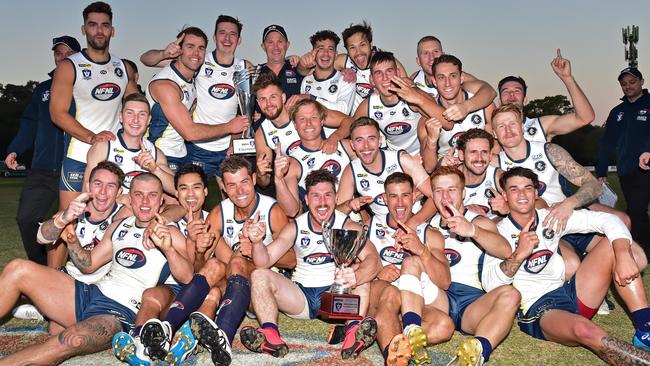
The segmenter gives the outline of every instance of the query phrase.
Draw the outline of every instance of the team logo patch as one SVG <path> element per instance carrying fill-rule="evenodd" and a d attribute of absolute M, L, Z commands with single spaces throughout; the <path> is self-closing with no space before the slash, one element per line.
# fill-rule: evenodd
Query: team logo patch
<path fill-rule="evenodd" d="M 384 128 L 384 132 L 388 135 L 392 135 L 392 136 L 405 134 L 409 132 L 411 129 L 411 125 L 405 122 L 393 122 L 388 125 Z"/>
<path fill-rule="evenodd" d="M 532 126 L 527 129 L 527 133 L 532 136 L 536 135 L 537 132 L 537 128 Z"/>
<path fill-rule="evenodd" d="M 310 242 L 310 238 L 308 237 L 303 237 L 302 239 L 301 237 L 300 247 L 304 249 L 305 248 L 309 246 Z"/>
<path fill-rule="evenodd" d="M 330 85 L 330 87 L 328 89 L 329 92 L 332 93 L 336 93 L 338 89 L 338 86 L 334 84 L 335 85 Z"/>
<path fill-rule="evenodd" d="M 85 229 L 86 229 L 85 227 L 81 227 L 79 231 L 79 237 L 82 238 L 85 236 Z"/>
<path fill-rule="evenodd" d="M 373 87 L 371 84 L 365 83 L 357 83 L 356 86 L 356 93 L 363 98 L 367 97 L 372 93 Z"/>
<path fill-rule="evenodd" d="M 495 196 L 493 192 L 489 189 L 485 189 L 484 193 L 485 197 L 490 198 L 495 198 Z"/>
<path fill-rule="evenodd" d="M 216 99 L 223 100 L 231 98 L 235 94 L 235 90 L 233 86 L 226 84 L 220 83 L 222 84 L 215 84 L 211 86 L 208 90 L 208 92 L 212 97 Z"/>
<path fill-rule="evenodd" d="M 387 169 L 386 167 L 386 172 L 389 174 L 396 170 L 397 168 L 397 164 L 391 164 Z"/>
<path fill-rule="evenodd" d="M 408 117 L 410 114 L 410 113 L 406 107 L 405 106 L 402 110 L 402 113 L 404 117 Z"/>
<path fill-rule="evenodd" d="M 130 189 L 131 183 L 134 178 L 142 173 L 142 171 L 133 171 L 126 173 L 124 177 L 123 186 L 128 189 Z"/>
<path fill-rule="evenodd" d="M 314 167 L 315 163 L 315 158 L 309 158 L 307 161 L 307 166 L 311 171 Z"/>
<path fill-rule="evenodd" d="M 122 78 L 124 74 L 123 70 L 119 67 L 115 69 L 115 75 L 120 78 Z"/>
<path fill-rule="evenodd" d="M 305 93 L 308 93 L 311 89 L 311 85 L 306 85 L 305 88 Z"/>
<path fill-rule="evenodd" d="M 618 122 L 622 121 L 624 114 L 624 112 L 620 112 L 617 114 L 617 118 L 616 121 Z"/>
<path fill-rule="evenodd" d="M 123 162 L 123 157 L 121 155 L 117 154 L 114 157 L 114 159 L 116 163 L 121 165 Z"/>
<path fill-rule="evenodd" d="M 286 69 L 285 74 L 287 77 L 291 77 L 295 76 L 295 72 L 292 70 L 287 70 Z"/>
<path fill-rule="evenodd" d="M 534 166 L 537 171 L 542 172 L 546 169 L 546 163 L 542 161 L 537 161 Z"/>
<path fill-rule="evenodd" d="M 102 101 L 109 101 L 114 99 L 118 97 L 121 92 L 121 88 L 117 84 L 113 83 L 103 83 L 96 86 L 91 92 L 92 97 L 97 100 Z"/>
<path fill-rule="evenodd" d="M 212 68 L 206 67 L 204 71 L 205 71 L 205 76 L 207 77 L 211 77 L 213 73 L 214 70 Z"/>
<path fill-rule="evenodd" d="M 123 248 L 118 251 L 115 255 L 115 262 L 124 267 L 131 269 L 135 269 L 143 267 L 146 263 L 146 257 L 143 252 L 139 249 L 135 248 Z"/>
<path fill-rule="evenodd" d="M 228 226 L 226 229 L 226 235 L 229 237 L 233 237 L 234 233 L 234 228 L 232 226 Z"/>
<path fill-rule="evenodd" d="M 277 145 L 280 141 L 279 137 L 277 136 L 273 136 L 272 139 L 273 145 L 274 143 L 277 147 Z"/>
<path fill-rule="evenodd" d="M 387 262 L 394 264 L 401 264 L 408 255 L 407 253 L 403 252 L 392 246 L 382 248 L 379 254 L 382 259 Z"/>
<path fill-rule="evenodd" d="M 383 194 L 379 194 L 379 195 L 375 197 L 374 202 L 374 203 L 382 206 L 386 206 L 384 199 L 384 195 Z"/>
<path fill-rule="evenodd" d="M 107 221 L 105 221 L 100 224 L 99 228 L 101 231 L 105 231 L 107 228 L 109 224 Z"/>
<path fill-rule="evenodd" d="M 528 272 L 534 274 L 540 273 L 547 265 L 549 260 L 553 254 L 553 252 L 549 250 L 543 250 L 534 253 L 529 256 L 524 265 L 524 269 Z"/>
<path fill-rule="evenodd" d="M 461 254 L 456 251 L 452 249 L 446 249 L 445 248 L 444 253 L 449 263 L 450 267 L 455 265 L 460 262 L 461 258 Z"/>
<path fill-rule="evenodd" d="M 341 167 L 340 163 L 334 160 L 328 160 L 322 165 L 321 169 L 325 169 L 327 170 L 335 176 L 337 177 L 340 175 L 341 171 Z"/>
<path fill-rule="evenodd" d="M 128 230 L 125 229 L 121 230 L 118 234 L 118 239 L 122 239 L 126 236 L 127 232 L 127 231 Z"/>
<path fill-rule="evenodd" d="M 473 115 L 471 118 L 471 122 L 476 125 L 478 125 L 482 123 L 483 121 L 481 117 L 482 116 L 477 115 Z"/>
<path fill-rule="evenodd" d="M 380 229 L 376 229 L 376 236 L 381 237 L 385 236 L 385 231 L 383 229 L 379 228 Z"/>
<path fill-rule="evenodd" d="M 370 186 L 370 184 L 368 180 L 364 179 L 363 178 L 360 182 L 360 187 L 361 185 L 362 190 L 366 191 L 369 190 Z"/>
<path fill-rule="evenodd" d="M 44 102 L 48 101 L 50 96 L 50 92 L 51 91 L 47 90 L 43 92 L 42 96 L 41 101 Z"/>
<path fill-rule="evenodd" d="M 375 119 L 379 120 L 382 119 L 383 115 L 383 113 L 379 111 L 375 111 L 374 113 Z"/>
<path fill-rule="evenodd" d="M 329 253 L 314 253 L 302 259 L 304 262 L 311 265 L 319 265 L 323 264 L 332 263 L 333 261 L 332 255 Z"/>
<path fill-rule="evenodd" d="M 553 238 L 555 234 L 554 230 L 547 228 L 545 228 L 542 233 L 542 234 L 545 239 L 549 239 L 549 240 Z"/>
<path fill-rule="evenodd" d="M 92 75 L 92 71 L 88 69 L 83 69 L 82 72 L 82 76 L 84 80 L 90 80 Z"/>

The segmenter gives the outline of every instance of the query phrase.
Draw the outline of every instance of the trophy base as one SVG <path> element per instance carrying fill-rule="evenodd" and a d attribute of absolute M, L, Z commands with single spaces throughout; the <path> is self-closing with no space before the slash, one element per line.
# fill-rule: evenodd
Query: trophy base
<path fill-rule="evenodd" d="M 337 294 L 329 292 L 323 292 L 321 295 L 321 305 L 318 314 L 319 317 L 326 320 L 360 320 L 364 318 L 359 315 L 360 296 L 353 294 Z"/>
<path fill-rule="evenodd" d="M 254 139 L 246 138 L 244 139 L 236 139 L 232 141 L 233 145 L 233 154 L 238 155 L 255 155 L 256 152 Z"/>

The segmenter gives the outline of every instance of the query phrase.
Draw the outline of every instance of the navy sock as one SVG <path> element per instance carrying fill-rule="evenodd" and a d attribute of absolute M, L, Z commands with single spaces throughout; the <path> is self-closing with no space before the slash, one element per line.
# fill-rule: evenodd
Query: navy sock
<path fill-rule="evenodd" d="M 477 336 L 478 337 L 474 337 L 481 343 L 483 349 L 482 354 L 484 358 L 484 361 L 487 362 L 492 351 L 492 347 L 491 343 L 487 339 L 483 337 Z"/>
<path fill-rule="evenodd" d="M 650 308 L 645 308 L 632 312 L 631 314 L 634 326 L 638 330 L 646 332 L 650 331 Z"/>
<path fill-rule="evenodd" d="M 234 337 L 239 326 L 243 320 L 251 300 L 251 294 L 249 280 L 240 275 L 233 275 L 228 278 L 225 293 L 223 297 L 217 313 L 216 322 L 217 326 L 225 332 L 231 345 Z"/>
<path fill-rule="evenodd" d="M 142 325 L 138 325 L 133 328 L 132 329 L 130 333 L 134 338 L 140 336 L 141 328 L 142 330 Z"/>
<path fill-rule="evenodd" d="M 413 312 L 407 312 L 402 316 L 402 320 L 404 329 L 409 325 L 413 324 L 416 325 L 421 326 L 421 316 Z"/>
<path fill-rule="evenodd" d="M 279 333 L 279 329 L 277 324 L 271 322 L 267 322 L 262 324 L 261 328 L 266 329 L 271 328 L 275 330 Z"/>
<path fill-rule="evenodd" d="M 174 302 L 171 305 L 165 320 L 168 321 L 172 328 L 173 334 L 177 331 L 190 314 L 198 309 L 210 291 L 210 287 L 205 277 L 199 274 L 195 274 L 192 279 L 188 284 L 183 286 L 181 290 L 176 297 Z"/>

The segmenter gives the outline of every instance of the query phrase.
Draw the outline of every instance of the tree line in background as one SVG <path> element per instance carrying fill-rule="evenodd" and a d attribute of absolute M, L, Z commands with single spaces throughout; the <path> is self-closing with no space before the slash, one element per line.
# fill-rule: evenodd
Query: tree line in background
<path fill-rule="evenodd" d="M 0 84 L 0 151 L 3 159 L 6 154 L 6 148 L 18 131 L 20 120 L 22 113 L 30 101 L 33 90 L 39 82 L 29 81 L 24 85 Z M 595 165 L 598 153 L 599 142 L 604 133 L 604 127 L 588 125 L 566 135 L 554 137 L 553 142 L 563 147 L 573 156 L 575 160 L 583 165 Z M 567 98 L 563 95 L 555 95 L 539 99 L 531 100 L 524 108 L 524 115 L 531 117 L 536 117 L 544 115 L 564 114 L 572 112 L 573 108 Z M 29 165 L 31 158 L 31 151 L 20 157 L 19 162 Z M 610 165 L 615 164 L 613 160 Z"/>

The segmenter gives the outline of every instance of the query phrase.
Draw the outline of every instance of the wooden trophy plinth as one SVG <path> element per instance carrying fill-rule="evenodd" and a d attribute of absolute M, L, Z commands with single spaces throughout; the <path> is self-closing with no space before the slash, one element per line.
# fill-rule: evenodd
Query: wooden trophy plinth
<path fill-rule="evenodd" d="M 364 318 L 359 315 L 360 298 L 358 295 L 352 294 L 340 294 L 329 292 L 323 292 L 321 295 L 321 305 L 317 315 L 325 320 L 360 320 Z"/>

